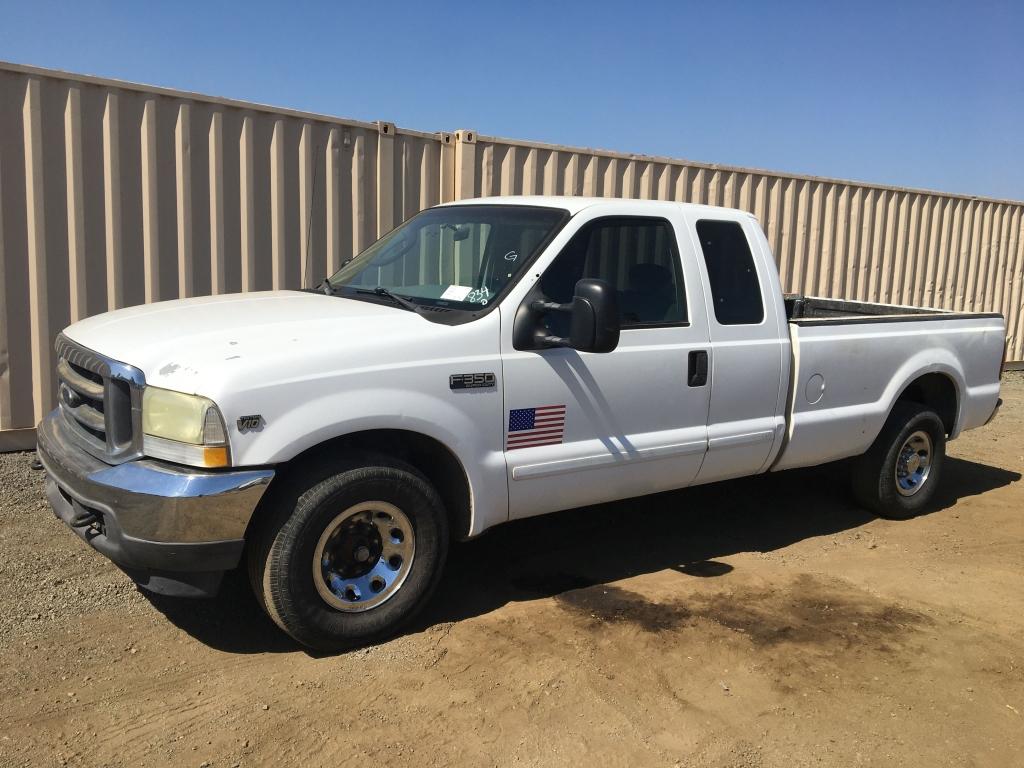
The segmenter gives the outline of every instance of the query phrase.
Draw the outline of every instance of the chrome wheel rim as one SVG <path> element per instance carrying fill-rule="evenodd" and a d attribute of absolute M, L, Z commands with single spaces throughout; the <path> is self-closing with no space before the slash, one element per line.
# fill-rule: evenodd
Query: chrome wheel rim
<path fill-rule="evenodd" d="M 897 457 L 895 472 L 896 483 L 898 492 L 904 496 L 912 496 L 921 490 L 927 480 L 930 473 L 933 455 L 932 439 L 928 433 L 919 430 L 911 434 L 906 440 L 901 448 Z"/>
<path fill-rule="evenodd" d="M 346 612 L 362 612 L 378 606 L 390 598 L 399 590 L 409 574 L 415 554 L 415 533 L 410 519 L 395 505 L 381 501 L 367 501 L 351 506 L 334 518 L 321 535 L 314 553 L 312 566 L 314 583 L 322 599 L 333 608 Z"/>

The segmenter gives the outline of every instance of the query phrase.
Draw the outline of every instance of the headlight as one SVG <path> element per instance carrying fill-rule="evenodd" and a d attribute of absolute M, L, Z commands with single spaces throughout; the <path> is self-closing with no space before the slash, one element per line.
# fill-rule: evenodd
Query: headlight
<path fill-rule="evenodd" d="M 146 456 L 199 467 L 225 467 L 230 465 L 227 437 L 222 416 L 213 401 L 201 396 L 148 386 L 144 389 L 142 419 L 144 436 L 143 451 Z"/>

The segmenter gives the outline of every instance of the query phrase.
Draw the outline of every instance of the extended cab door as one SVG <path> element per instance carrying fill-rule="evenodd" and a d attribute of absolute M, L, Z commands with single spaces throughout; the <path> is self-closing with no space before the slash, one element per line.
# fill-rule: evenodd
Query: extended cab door
<path fill-rule="evenodd" d="M 621 203 L 591 207 L 577 214 L 525 280 L 513 301 L 501 305 L 505 444 L 511 518 L 686 486 L 696 478 L 707 447 L 706 423 L 710 388 L 703 372 L 708 348 L 708 329 L 692 242 L 684 231 L 681 214 L 666 207 L 666 217 L 651 216 L 651 207 Z M 551 302 L 570 303 L 576 282 L 585 276 L 607 280 L 618 292 L 622 324 L 619 346 L 611 353 L 583 353 L 567 348 L 515 348 L 512 327 L 524 319 L 524 305 L 540 293 Z M 568 336 L 568 315 L 551 311 L 543 318 L 550 335 Z"/>
<path fill-rule="evenodd" d="M 778 276 L 756 219 L 740 211 L 688 209 L 686 216 L 698 258 L 708 315 L 711 349 L 711 396 L 708 423 L 709 450 L 697 479 L 700 483 L 754 474 L 765 469 L 782 441 L 785 428 L 785 403 L 788 390 L 790 344 Z"/>

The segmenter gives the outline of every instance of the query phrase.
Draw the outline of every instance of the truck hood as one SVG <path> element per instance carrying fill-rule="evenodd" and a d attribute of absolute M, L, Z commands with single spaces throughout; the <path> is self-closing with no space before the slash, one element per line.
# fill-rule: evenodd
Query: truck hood
<path fill-rule="evenodd" d="M 252 376 L 280 378 L 290 375 L 323 375 L 355 363 L 372 366 L 382 354 L 393 362 L 397 344 L 403 348 L 444 334 L 453 327 L 433 323 L 415 313 L 388 305 L 297 291 L 270 291 L 168 301 L 113 311 L 78 322 L 63 331 L 68 338 L 90 349 L 143 370 L 148 384 L 213 396 L 217 391 Z"/>

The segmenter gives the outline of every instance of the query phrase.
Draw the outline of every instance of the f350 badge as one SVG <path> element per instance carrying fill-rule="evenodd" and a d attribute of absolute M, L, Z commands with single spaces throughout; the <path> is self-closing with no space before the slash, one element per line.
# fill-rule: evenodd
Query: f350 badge
<path fill-rule="evenodd" d="M 450 389 L 455 390 L 463 389 L 492 388 L 496 387 L 496 378 L 494 372 L 484 372 L 482 373 L 472 373 L 454 374 L 449 376 Z"/>

